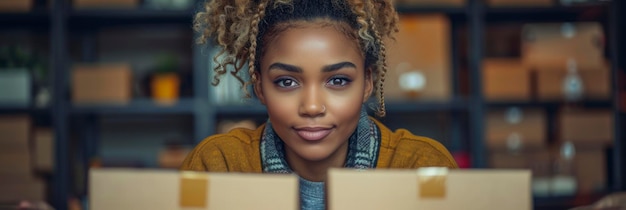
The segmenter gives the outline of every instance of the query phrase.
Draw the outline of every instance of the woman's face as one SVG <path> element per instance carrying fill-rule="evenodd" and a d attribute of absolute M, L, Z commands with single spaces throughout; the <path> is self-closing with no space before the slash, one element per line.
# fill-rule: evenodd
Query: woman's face
<path fill-rule="evenodd" d="M 305 161 L 330 161 L 345 158 L 347 152 L 348 138 L 355 131 L 359 119 L 361 106 L 371 94 L 373 86 L 370 75 L 366 75 L 363 57 L 356 41 L 350 39 L 342 32 L 332 26 L 310 23 L 282 31 L 266 45 L 265 54 L 260 57 L 260 74 L 259 79 L 255 85 L 255 92 L 263 104 L 267 106 L 268 114 L 277 135 L 285 142 L 288 159 L 296 158 Z"/>

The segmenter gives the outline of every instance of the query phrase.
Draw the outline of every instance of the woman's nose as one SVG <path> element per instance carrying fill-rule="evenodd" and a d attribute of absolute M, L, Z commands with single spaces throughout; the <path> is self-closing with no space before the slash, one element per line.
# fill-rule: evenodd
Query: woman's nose
<path fill-rule="evenodd" d="M 299 109 L 300 115 L 308 117 L 316 117 L 322 115 L 326 112 L 326 108 L 324 104 L 324 97 L 322 91 L 316 88 L 306 88 L 306 91 L 303 91 L 302 99 L 301 104 Z"/>

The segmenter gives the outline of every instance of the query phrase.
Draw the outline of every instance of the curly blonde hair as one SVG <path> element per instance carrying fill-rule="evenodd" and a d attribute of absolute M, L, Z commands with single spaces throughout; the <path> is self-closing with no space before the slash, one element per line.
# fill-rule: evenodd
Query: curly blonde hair
<path fill-rule="evenodd" d="M 347 36 L 357 39 L 364 56 L 366 69 L 370 69 L 376 82 L 375 86 L 377 90 L 378 104 L 376 114 L 381 117 L 386 114 L 384 101 L 383 86 L 387 70 L 386 51 L 383 39 L 389 38 L 393 39 L 393 34 L 398 31 L 397 23 L 399 18 L 391 1 L 392 0 L 249 0 L 208 0 L 196 15 L 194 21 L 194 29 L 200 33 L 197 43 L 204 44 L 211 38 L 221 48 L 218 54 L 214 56 L 213 60 L 216 64 L 212 85 L 219 85 L 220 77 L 227 73 L 231 74 L 245 86 L 256 83 L 259 64 L 258 60 L 265 50 L 264 43 L 268 43 L 276 35 L 292 26 L 299 21 L 327 20 L 338 23 L 347 23 L 348 30 L 342 30 Z M 239 73 L 244 67 L 248 63 L 248 72 L 249 78 L 240 78 Z M 231 71 L 226 68 L 230 65 L 234 67 Z"/>

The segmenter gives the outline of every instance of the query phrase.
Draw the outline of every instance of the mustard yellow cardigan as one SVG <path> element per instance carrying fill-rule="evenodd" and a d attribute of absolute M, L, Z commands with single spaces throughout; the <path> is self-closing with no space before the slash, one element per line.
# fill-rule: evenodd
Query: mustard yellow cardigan
<path fill-rule="evenodd" d="M 214 135 L 207 138 L 197 145 L 186 158 L 181 166 L 181 170 L 203 171 L 216 172 L 243 172 L 262 173 L 260 149 L 260 139 L 265 126 L 262 125 L 255 130 L 243 129 L 235 129 L 225 134 Z M 381 138 L 381 142 L 377 165 L 377 168 L 415 168 L 427 166 L 440 166 L 452 168 L 458 168 L 457 164 L 448 151 L 443 145 L 436 141 L 425 137 L 416 136 L 404 129 L 399 129 L 393 132 L 378 121 L 373 119 L 380 130 Z"/>

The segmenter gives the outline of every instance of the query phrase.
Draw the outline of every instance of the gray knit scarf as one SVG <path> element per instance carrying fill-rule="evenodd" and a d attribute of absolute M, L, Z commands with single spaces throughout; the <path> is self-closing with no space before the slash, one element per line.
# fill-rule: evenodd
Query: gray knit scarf
<path fill-rule="evenodd" d="M 375 123 L 369 119 L 366 108 L 362 107 L 358 124 L 354 133 L 349 137 L 347 158 L 344 167 L 360 169 L 375 168 L 377 163 L 380 144 L 379 130 Z M 264 173 L 278 173 L 285 174 L 293 172 L 287 163 L 285 157 L 284 143 L 275 133 L 270 121 L 268 119 L 261 139 L 260 146 L 261 160 Z M 300 197 L 301 209 L 325 209 L 324 183 L 320 182 L 313 182 L 300 178 Z"/>

